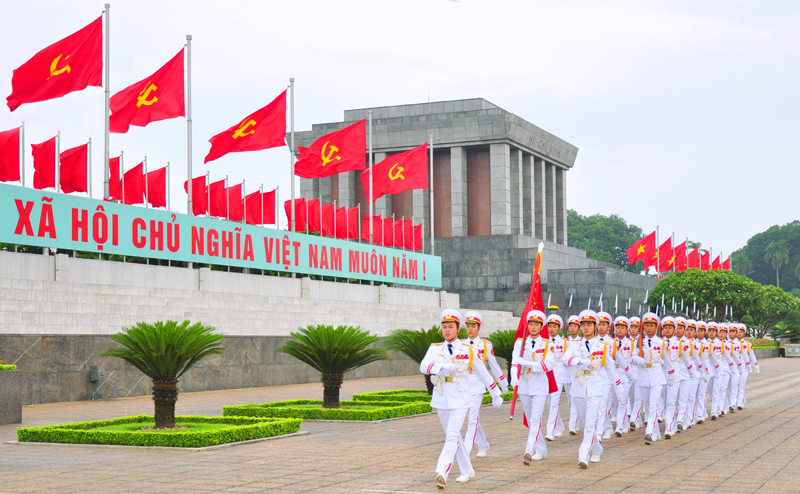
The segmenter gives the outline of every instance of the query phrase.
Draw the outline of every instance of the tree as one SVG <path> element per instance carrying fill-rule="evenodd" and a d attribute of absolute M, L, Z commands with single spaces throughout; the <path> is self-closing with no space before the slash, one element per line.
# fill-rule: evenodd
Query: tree
<path fill-rule="evenodd" d="M 197 323 L 191 325 L 187 319 L 181 323 L 170 320 L 152 324 L 141 322 L 131 328 L 123 328 L 123 332 L 112 335 L 111 339 L 122 346 L 109 348 L 102 353 L 103 356 L 121 358 L 137 368 L 153 381 L 154 417 L 155 429 L 175 428 L 175 407 L 178 397 L 178 381 L 182 375 L 201 359 L 209 355 L 222 353 L 224 349 L 220 342 L 225 337 L 213 333 L 215 328 Z"/>
<path fill-rule="evenodd" d="M 421 363 L 431 345 L 436 343 L 440 343 L 444 341 L 439 326 L 434 326 L 428 330 L 422 329 L 417 331 L 413 330 L 403 329 L 395 330 L 389 334 L 384 343 L 387 349 L 402 352 L 417 364 Z M 427 390 L 430 396 L 434 388 L 429 375 L 425 374 L 424 377 Z"/>
<path fill-rule="evenodd" d="M 752 236 L 744 247 L 734 252 L 731 256 L 733 268 L 739 274 L 744 274 L 760 284 L 776 284 L 778 277 L 778 271 L 785 271 L 786 267 L 793 269 L 800 264 L 800 221 L 794 221 L 781 226 L 775 225 L 765 231 Z M 786 249 L 780 256 L 784 261 L 777 270 L 772 263 L 772 257 L 766 253 L 770 247 L 782 241 Z M 781 286 L 787 291 L 800 288 L 800 272 L 794 272 L 795 276 L 786 276 L 781 280 Z M 784 249 L 777 247 L 772 247 L 772 251 Z M 783 254 L 789 255 L 787 261 Z"/>
<path fill-rule="evenodd" d="M 800 299 L 775 286 L 769 285 L 763 285 L 754 299 L 753 307 L 749 313 L 752 316 L 757 327 L 758 337 L 763 337 L 773 326 L 786 317 L 791 311 L 800 310 Z"/>
<path fill-rule="evenodd" d="M 505 359 L 509 383 L 511 379 L 510 373 L 514 344 L 515 342 L 516 330 L 507 330 L 497 331 L 488 336 L 487 338 L 492 344 L 494 350 L 495 356 Z"/>
<path fill-rule="evenodd" d="M 571 246 L 585 250 L 589 258 L 611 263 L 618 265 L 621 269 L 632 272 L 638 272 L 643 269 L 640 263 L 629 267 L 626 252 L 629 247 L 644 236 L 641 228 L 634 225 L 628 225 L 624 219 L 616 215 L 606 216 L 598 214 L 586 217 L 579 214 L 573 210 L 568 210 L 568 221 L 569 241 Z"/>
<path fill-rule="evenodd" d="M 731 254 L 730 258 L 731 260 L 732 270 L 735 274 L 743 276 L 750 276 L 753 270 L 753 264 L 742 249 L 741 249 Z"/>
<path fill-rule="evenodd" d="M 769 262 L 775 271 L 776 275 L 776 286 L 780 288 L 780 278 L 779 273 L 781 267 L 789 262 L 789 249 L 784 240 L 773 242 L 766 250 L 765 257 L 765 261 Z"/>
<path fill-rule="evenodd" d="M 310 325 L 290 334 L 293 338 L 277 349 L 277 351 L 294 357 L 310 366 L 322 374 L 321 379 L 323 386 L 323 408 L 340 408 L 340 391 L 345 373 L 349 371 L 379 360 L 390 360 L 384 348 L 367 348 L 380 339 L 376 336 L 351 326 Z"/>

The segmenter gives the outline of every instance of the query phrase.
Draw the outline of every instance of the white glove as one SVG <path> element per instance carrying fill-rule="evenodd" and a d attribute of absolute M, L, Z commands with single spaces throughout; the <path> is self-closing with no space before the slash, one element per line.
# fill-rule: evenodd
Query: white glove
<path fill-rule="evenodd" d="M 697 379 L 699 376 L 698 372 L 692 370 L 690 375 L 691 377 L 691 379 Z"/>
<path fill-rule="evenodd" d="M 587 366 L 591 366 L 591 359 L 580 359 L 579 364 L 582 365 Z"/>
<path fill-rule="evenodd" d="M 503 401 L 502 397 L 498 396 L 497 396 L 493 398 L 492 399 L 492 406 L 495 408 L 499 408 L 503 403 Z"/>
<path fill-rule="evenodd" d="M 634 365 L 643 365 L 644 363 L 644 359 L 641 357 L 637 356 L 633 356 L 632 359 L 632 363 L 633 361 Z"/>
<path fill-rule="evenodd" d="M 452 363 L 444 363 L 440 364 L 440 373 L 449 372 L 451 372 L 456 370 L 456 365 Z"/>
<path fill-rule="evenodd" d="M 674 386 L 676 383 L 675 378 L 672 376 L 670 376 L 668 380 L 668 385 L 670 386 Z"/>
<path fill-rule="evenodd" d="M 501 391 L 503 395 L 504 395 L 508 394 L 509 390 L 508 387 L 503 385 L 502 387 L 501 385 Z"/>
<path fill-rule="evenodd" d="M 747 372 L 747 370 L 743 368 L 740 371 L 740 375 L 745 375 Z"/>
<path fill-rule="evenodd" d="M 618 402 L 620 402 L 624 401 L 625 396 L 621 386 L 617 386 L 616 389 L 616 394 Z"/>
<path fill-rule="evenodd" d="M 533 368 L 536 364 L 532 361 L 525 359 L 519 358 L 516 363 L 522 367 Z"/>
<path fill-rule="evenodd" d="M 512 368 L 511 384 L 512 388 L 517 387 L 518 385 L 519 379 L 516 372 Z"/>

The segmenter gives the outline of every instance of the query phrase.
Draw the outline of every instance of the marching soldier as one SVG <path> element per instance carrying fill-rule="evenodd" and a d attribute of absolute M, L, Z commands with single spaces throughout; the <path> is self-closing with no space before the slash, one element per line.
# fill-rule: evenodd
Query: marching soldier
<path fill-rule="evenodd" d="M 708 418 L 707 405 L 707 391 L 710 385 L 713 391 L 713 377 L 715 372 L 710 359 L 711 343 L 710 339 L 706 338 L 707 322 L 700 320 L 697 323 L 697 330 L 695 334 L 695 338 L 696 346 L 699 350 L 699 357 L 705 372 L 698 382 L 698 390 L 696 399 L 695 414 L 695 420 L 698 424 L 702 424 Z"/>
<path fill-rule="evenodd" d="M 676 328 L 673 340 L 677 343 L 679 360 L 677 367 L 679 385 L 676 403 L 676 415 L 668 417 L 672 420 L 670 429 L 674 434 L 688 428 L 684 418 L 688 404 L 689 395 L 691 387 L 691 380 L 699 377 L 692 355 L 692 346 L 685 337 L 686 325 L 687 323 L 685 318 L 679 316 L 675 318 Z"/>
<path fill-rule="evenodd" d="M 604 383 L 603 395 L 601 399 L 598 422 L 596 427 L 599 440 L 608 439 L 613 435 L 613 426 L 610 419 L 612 405 L 611 388 L 613 382 L 607 379 Z M 607 344 L 612 353 L 614 348 L 614 338 L 609 334 L 612 320 L 611 314 L 602 311 L 597 313 L 598 318 L 597 331 L 598 337 Z"/>
<path fill-rule="evenodd" d="M 468 311 L 465 315 L 465 322 L 467 334 L 467 339 L 463 341 L 473 349 L 479 361 L 483 362 L 484 366 L 488 365 L 488 369 L 493 381 L 499 385 L 504 396 L 508 391 L 505 375 L 495 357 L 492 344 L 478 336 L 482 323 L 482 315 L 476 311 Z M 469 455 L 477 442 L 478 448 L 477 458 L 486 457 L 489 446 L 484 430 L 480 423 L 480 412 L 486 387 L 474 372 L 468 378 L 468 382 L 472 395 L 472 400 L 468 416 L 468 425 L 465 438 L 465 446 Z"/>
<path fill-rule="evenodd" d="M 571 374 L 563 364 L 562 357 L 567 348 L 567 340 L 558 334 L 563 324 L 562 318 L 556 314 L 552 314 L 547 317 L 548 333 L 552 342 L 554 361 L 554 376 L 557 386 L 557 390 L 549 394 L 549 408 L 545 440 L 549 441 L 553 441 L 555 437 L 561 437 L 565 428 L 562 420 L 560 416 L 559 406 L 563 387 L 569 381 Z"/>
<path fill-rule="evenodd" d="M 420 365 L 420 373 L 431 375 L 435 387 L 430 406 L 436 410 L 446 435 L 445 442 L 437 463 L 435 481 L 438 488 L 444 489 L 454 459 L 457 459 L 461 476 L 457 478 L 457 482 L 466 482 L 475 475 L 460 432 L 472 401 L 470 387 L 467 381 L 470 374 L 475 373 L 491 394 L 493 406 L 498 407 L 503 403 L 499 390 L 484 366 L 476 357 L 472 347 L 461 342 L 458 337 L 461 314 L 455 309 L 445 309 L 441 315 L 441 328 L 445 342 L 431 345 Z"/>
<path fill-rule="evenodd" d="M 619 437 L 630 430 L 627 415 L 629 391 L 635 381 L 631 364 L 631 360 L 633 356 L 633 345 L 628 337 L 629 321 L 625 316 L 617 316 L 614 321 L 615 333 L 616 337 L 614 350 L 616 365 L 623 388 L 623 400 L 616 400 L 616 409 L 612 409 L 612 413 L 616 413 L 616 426 L 615 435 Z"/>
<path fill-rule="evenodd" d="M 708 337 L 710 340 L 710 348 L 709 357 L 714 373 L 712 392 L 711 414 L 710 416 L 711 420 L 716 420 L 722 414 L 725 400 L 724 391 L 726 389 L 730 371 L 729 366 L 730 355 L 726 351 L 724 343 L 718 334 L 722 327 L 716 322 L 712 321 L 708 323 Z"/>
<path fill-rule="evenodd" d="M 736 409 L 736 401 L 738 397 L 738 392 L 740 375 L 746 372 L 740 358 L 740 346 L 737 338 L 738 334 L 738 326 L 732 323 L 725 325 L 728 330 L 729 335 L 726 341 L 726 349 L 729 349 L 733 365 L 729 365 L 731 377 L 726 390 L 725 408 L 731 413 L 735 413 Z"/>
<path fill-rule="evenodd" d="M 695 336 L 697 328 L 697 322 L 690 318 L 686 323 L 686 330 L 681 342 L 683 353 L 689 353 L 697 373 L 696 377 L 690 378 L 688 394 L 682 419 L 678 422 L 684 424 L 688 428 L 696 424 L 696 405 L 699 382 L 706 371 L 700 356 L 700 344 L 695 340 Z"/>
<path fill-rule="evenodd" d="M 565 385 L 567 397 L 569 405 L 569 435 L 576 435 L 583 425 L 582 420 L 579 420 L 579 416 L 577 407 L 570 391 L 572 384 L 575 380 L 578 370 L 570 369 L 565 369 L 569 381 Z M 583 339 L 581 335 L 579 319 L 577 315 L 571 315 L 568 319 L 568 323 L 567 350 L 575 345 L 579 345 Z"/>
<path fill-rule="evenodd" d="M 544 459 L 547 455 L 547 447 L 541 434 L 542 418 L 545 401 L 549 394 L 549 382 L 546 372 L 553 370 L 554 366 L 553 348 L 551 342 L 540 335 L 545 319 L 545 314 L 538 310 L 531 310 L 527 315 L 529 336 L 523 341 L 520 337 L 515 343 L 513 353 L 511 372 L 511 381 L 512 387 L 517 387 L 519 395 L 529 427 L 528 439 L 523 457 L 523 463 L 528 466 L 531 461 L 538 461 Z"/>
<path fill-rule="evenodd" d="M 754 350 L 750 341 L 745 340 L 746 329 L 747 329 L 745 324 L 739 323 L 738 338 L 740 340 L 742 355 L 744 359 L 747 372 L 740 376 L 739 393 L 737 399 L 737 409 L 742 410 L 746 403 L 745 396 L 745 391 L 748 374 L 753 373 L 757 374 L 760 372 Z"/>
<path fill-rule="evenodd" d="M 634 350 L 633 364 L 639 366 L 638 383 L 641 388 L 642 398 L 642 407 L 646 414 L 645 444 L 649 445 L 652 441 L 657 441 L 660 436 L 657 418 L 657 411 L 662 389 L 666 383 L 674 386 L 674 370 L 669 359 L 665 357 L 665 348 L 666 344 L 656 333 L 660 322 L 658 316 L 651 312 L 642 315 L 642 323 L 645 333 L 639 340 L 638 354 Z M 662 364 L 666 369 L 666 373 L 662 371 Z"/>
<path fill-rule="evenodd" d="M 599 412 L 600 405 L 606 380 L 611 379 L 618 397 L 622 394 L 621 382 L 611 357 L 611 352 L 607 344 L 595 335 L 598 318 L 597 312 L 586 310 L 580 313 L 581 329 L 585 339 L 578 344 L 572 345 L 562 358 L 567 365 L 581 371 L 574 381 L 570 391 L 577 404 L 580 413 L 584 414 L 584 435 L 579 450 L 579 468 L 588 468 L 588 463 L 598 463 L 603 450 L 601 442 L 597 440 L 596 427 L 600 419 Z"/>
<path fill-rule="evenodd" d="M 628 399 L 628 412 L 630 431 L 642 426 L 642 399 L 641 390 L 638 384 L 638 365 L 632 365 L 631 368 L 633 378 L 631 384 Z M 638 341 L 640 330 L 641 321 L 639 317 L 634 316 L 629 319 L 629 329 L 628 333 L 631 344 L 634 351 L 638 346 Z"/>

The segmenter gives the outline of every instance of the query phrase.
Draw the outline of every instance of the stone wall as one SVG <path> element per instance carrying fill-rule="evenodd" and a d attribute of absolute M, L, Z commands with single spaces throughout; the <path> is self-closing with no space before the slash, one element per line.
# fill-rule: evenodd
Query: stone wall
<path fill-rule="evenodd" d="M 547 287 L 548 293 L 552 295 L 552 304 L 566 309 L 572 294 L 572 310 L 563 310 L 559 313 L 563 316 L 573 314 L 586 308 L 591 297 L 592 309 L 599 310 L 600 295 L 603 294 L 603 308 L 608 312 L 613 313 L 615 297 L 619 296 L 618 313 L 623 313 L 625 305 L 630 297 L 631 305 L 630 315 L 639 314 L 639 305 L 643 302 L 648 291 L 652 291 L 658 283 L 658 279 L 624 271 L 616 268 L 597 267 L 599 268 L 553 270 L 549 273 Z"/>

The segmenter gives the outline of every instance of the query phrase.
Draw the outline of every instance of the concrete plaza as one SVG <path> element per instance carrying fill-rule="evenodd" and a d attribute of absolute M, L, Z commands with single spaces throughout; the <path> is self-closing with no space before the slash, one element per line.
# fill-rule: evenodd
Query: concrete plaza
<path fill-rule="evenodd" d="M 124 448 L 0 444 L 0 493 L 196 493 L 215 492 L 436 493 L 433 470 L 444 438 L 437 416 L 427 415 L 379 423 L 304 422 L 302 429 L 312 434 L 201 452 Z M 455 471 L 445 492 L 554 493 L 701 493 L 712 492 L 757 493 L 800 493 L 800 359 L 764 359 L 761 363 L 762 374 L 749 376 L 747 409 L 695 427 L 671 439 L 644 446 L 641 430 L 605 441 L 602 462 L 580 471 L 577 467 L 577 451 L 580 437 L 566 436 L 548 444 L 548 457 L 527 467 L 522 464 L 525 434 L 519 409 L 516 421 L 508 422 L 509 406 L 482 409 L 482 422 L 492 445 L 487 458 L 472 460 L 477 476 L 466 484 L 457 484 Z M 24 426 L 29 426 L 108 418 L 152 412 L 152 402 L 148 396 L 107 401 L 62 403 L 28 406 L 23 409 Z M 223 405 L 297 398 L 322 398 L 321 384 L 301 385 L 181 394 L 177 407 L 178 414 L 219 415 Z M 356 392 L 424 386 L 421 376 L 348 381 L 341 396 L 346 399 Z M 16 426 L 0 426 L 0 442 L 15 440 Z"/>

